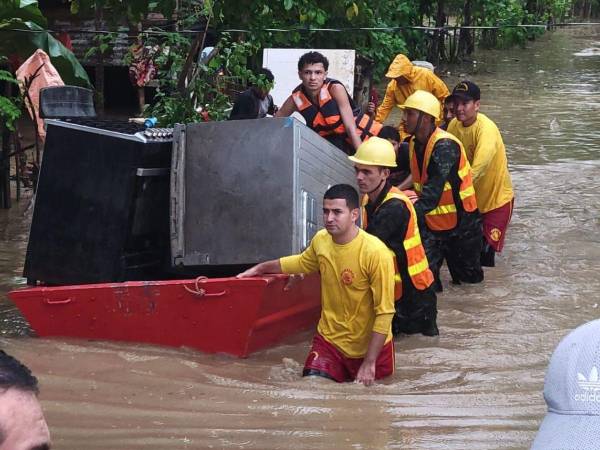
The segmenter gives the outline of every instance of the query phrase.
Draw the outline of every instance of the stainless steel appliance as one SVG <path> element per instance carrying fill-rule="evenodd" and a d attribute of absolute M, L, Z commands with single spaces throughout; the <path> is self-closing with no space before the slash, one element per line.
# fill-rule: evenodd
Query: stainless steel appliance
<path fill-rule="evenodd" d="M 322 197 L 329 186 L 340 183 L 355 184 L 354 169 L 344 153 L 294 118 L 266 119 L 199 123 L 175 126 L 171 173 L 171 253 L 173 266 L 213 266 L 250 264 L 304 250 L 317 230 L 322 227 Z"/>

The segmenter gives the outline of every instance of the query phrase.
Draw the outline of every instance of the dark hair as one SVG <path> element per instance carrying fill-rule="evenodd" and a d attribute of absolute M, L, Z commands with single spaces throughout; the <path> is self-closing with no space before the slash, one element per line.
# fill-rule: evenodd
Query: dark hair
<path fill-rule="evenodd" d="M 355 209 L 359 207 L 359 197 L 357 192 L 355 188 L 350 185 L 346 184 L 338 184 L 333 186 L 332 186 L 326 191 L 324 195 L 324 199 L 344 199 L 346 203 L 350 210 Z"/>
<path fill-rule="evenodd" d="M 13 357 L 0 350 L 0 389 L 6 390 L 11 388 L 15 388 L 20 390 L 37 394 L 39 391 L 37 378 L 31 374 L 30 369 Z"/>
<path fill-rule="evenodd" d="M 381 128 L 381 129 L 377 136 L 384 139 L 390 139 L 399 142 L 401 141 L 400 136 L 400 134 L 397 128 L 388 125 Z"/>
<path fill-rule="evenodd" d="M 261 68 L 258 72 L 259 75 L 264 75 L 267 80 L 272 83 L 274 80 L 274 76 L 272 72 L 267 68 Z"/>
<path fill-rule="evenodd" d="M 322 54 L 318 52 L 313 52 L 304 53 L 300 58 L 298 62 L 298 70 L 301 71 L 307 65 L 322 63 L 324 67 L 325 71 L 327 71 L 329 66 L 329 62 L 327 58 Z"/>

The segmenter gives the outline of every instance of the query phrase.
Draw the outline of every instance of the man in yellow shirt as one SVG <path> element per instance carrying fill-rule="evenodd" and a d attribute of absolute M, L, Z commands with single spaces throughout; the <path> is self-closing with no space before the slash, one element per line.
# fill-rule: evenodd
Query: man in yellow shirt
<path fill-rule="evenodd" d="M 454 102 L 456 118 L 451 121 L 448 127 L 448 131 L 458 138 L 463 145 L 472 169 L 473 183 L 475 189 L 478 207 L 482 216 L 484 240 L 481 261 L 483 266 L 494 267 L 495 252 L 501 252 L 504 244 L 506 230 L 511 219 L 514 202 L 514 196 L 511 179 L 509 172 L 505 147 L 499 130 L 495 123 L 479 111 L 480 105 L 480 89 L 476 84 L 470 81 L 462 81 L 453 90 L 451 98 Z"/>
<path fill-rule="evenodd" d="M 444 99 L 449 95 L 448 89 L 444 82 L 439 78 L 430 70 L 426 68 L 415 66 L 404 54 L 398 54 L 389 67 L 386 77 L 391 79 L 386 89 L 385 96 L 381 104 L 377 110 L 375 118 L 376 122 L 383 123 L 389 115 L 394 106 L 404 104 L 407 98 L 417 90 L 423 90 L 431 93 L 443 104 Z M 401 124 L 400 128 L 402 140 L 409 135 L 403 131 Z"/>
<path fill-rule="evenodd" d="M 333 186 L 325 193 L 323 203 L 323 220 L 326 228 L 315 235 L 308 248 L 298 255 L 294 255 L 261 263 L 238 275 L 238 277 L 254 277 L 269 273 L 305 274 L 320 272 L 322 311 L 310 353 L 306 359 L 303 376 L 316 375 L 342 382 L 354 380 L 368 386 L 378 379 L 391 375 L 394 370 L 394 352 L 391 327 L 391 322 L 395 312 L 394 301 L 394 272 L 393 257 L 382 241 L 357 227 L 356 222 L 359 215 L 359 203 L 358 194 L 352 186 L 342 184 Z"/>

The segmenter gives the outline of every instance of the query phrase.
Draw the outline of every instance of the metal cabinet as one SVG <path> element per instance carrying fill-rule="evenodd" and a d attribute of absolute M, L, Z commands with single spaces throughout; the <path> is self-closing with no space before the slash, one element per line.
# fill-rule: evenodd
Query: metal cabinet
<path fill-rule="evenodd" d="M 355 185 L 354 169 L 343 152 L 295 119 L 291 118 L 269 118 L 253 120 L 199 123 L 175 126 L 171 171 L 171 253 L 173 266 L 202 266 L 250 264 L 302 251 L 322 224 L 322 198 L 329 186 L 340 183 Z"/>

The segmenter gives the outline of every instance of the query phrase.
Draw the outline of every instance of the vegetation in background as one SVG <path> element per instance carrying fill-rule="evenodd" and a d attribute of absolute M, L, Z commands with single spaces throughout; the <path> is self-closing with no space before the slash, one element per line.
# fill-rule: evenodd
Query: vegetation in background
<path fill-rule="evenodd" d="M 162 125 L 205 119 L 207 114 L 213 119 L 223 119 L 230 104 L 228 82 L 243 86 L 251 83 L 259 85 L 267 82 L 253 74 L 261 65 L 261 50 L 268 47 L 351 48 L 374 62 L 374 78 L 380 79 L 389 63 L 398 52 L 406 53 L 411 59 L 428 59 L 437 63 L 461 58 L 473 52 L 476 45 L 491 47 L 505 47 L 522 44 L 543 32 L 544 28 L 528 28 L 514 26 L 520 25 L 561 22 L 577 16 L 594 17 L 600 12 L 600 0 L 285 0 L 127 0 L 70 0 L 71 13 L 86 17 L 94 17 L 97 23 L 107 24 L 112 31 L 122 32 L 124 26 L 132 40 L 160 50 L 154 52 L 157 72 L 158 92 L 154 103 L 146 113 L 158 116 Z M 80 85 L 88 83 L 85 73 L 72 54 L 46 31 L 47 23 L 34 0 L 0 0 L 0 55 L 8 55 L 16 50 L 28 56 L 38 47 L 48 52 L 66 82 Z M 148 13 L 163 13 L 169 27 L 163 35 L 148 34 L 142 25 Z M 215 33 L 216 42 L 215 49 L 206 60 L 198 61 L 196 56 L 204 41 L 203 33 L 205 29 Z M 110 51 L 113 35 L 99 37 L 88 55 L 100 59 Z M 448 26 L 497 26 L 498 29 L 479 31 L 464 29 L 456 33 Z M 438 30 L 410 29 L 416 26 L 446 27 Z M 183 29 L 197 30 L 196 34 L 177 32 Z M 341 29 L 345 31 L 316 31 L 320 28 Z M 14 29 L 27 29 L 36 33 L 19 33 Z M 226 34 L 227 29 L 241 30 Z M 283 32 L 272 29 L 290 30 Z"/>
<path fill-rule="evenodd" d="M 22 97 L 19 95 L 8 97 L 0 94 L 0 124 L 12 131 L 15 130 L 14 125 L 15 121 L 20 117 L 22 105 Z M 17 81 L 9 71 L 4 70 L 0 70 L 0 81 L 11 84 L 18 85 Z"/>
<path fill-rule="evenodd" d="M 47 31 L 47 21 L 39 9 L 37 1 L 29 0 L 0 0 L 0 57 L 18 56 L 23 62 L 38 49 L 42 49 L 48 54 L 53 64 L 57 69 L 65 83 L 88 87 L 90 83 L 86 72 L 70 50 L 65 47 Z"/>

